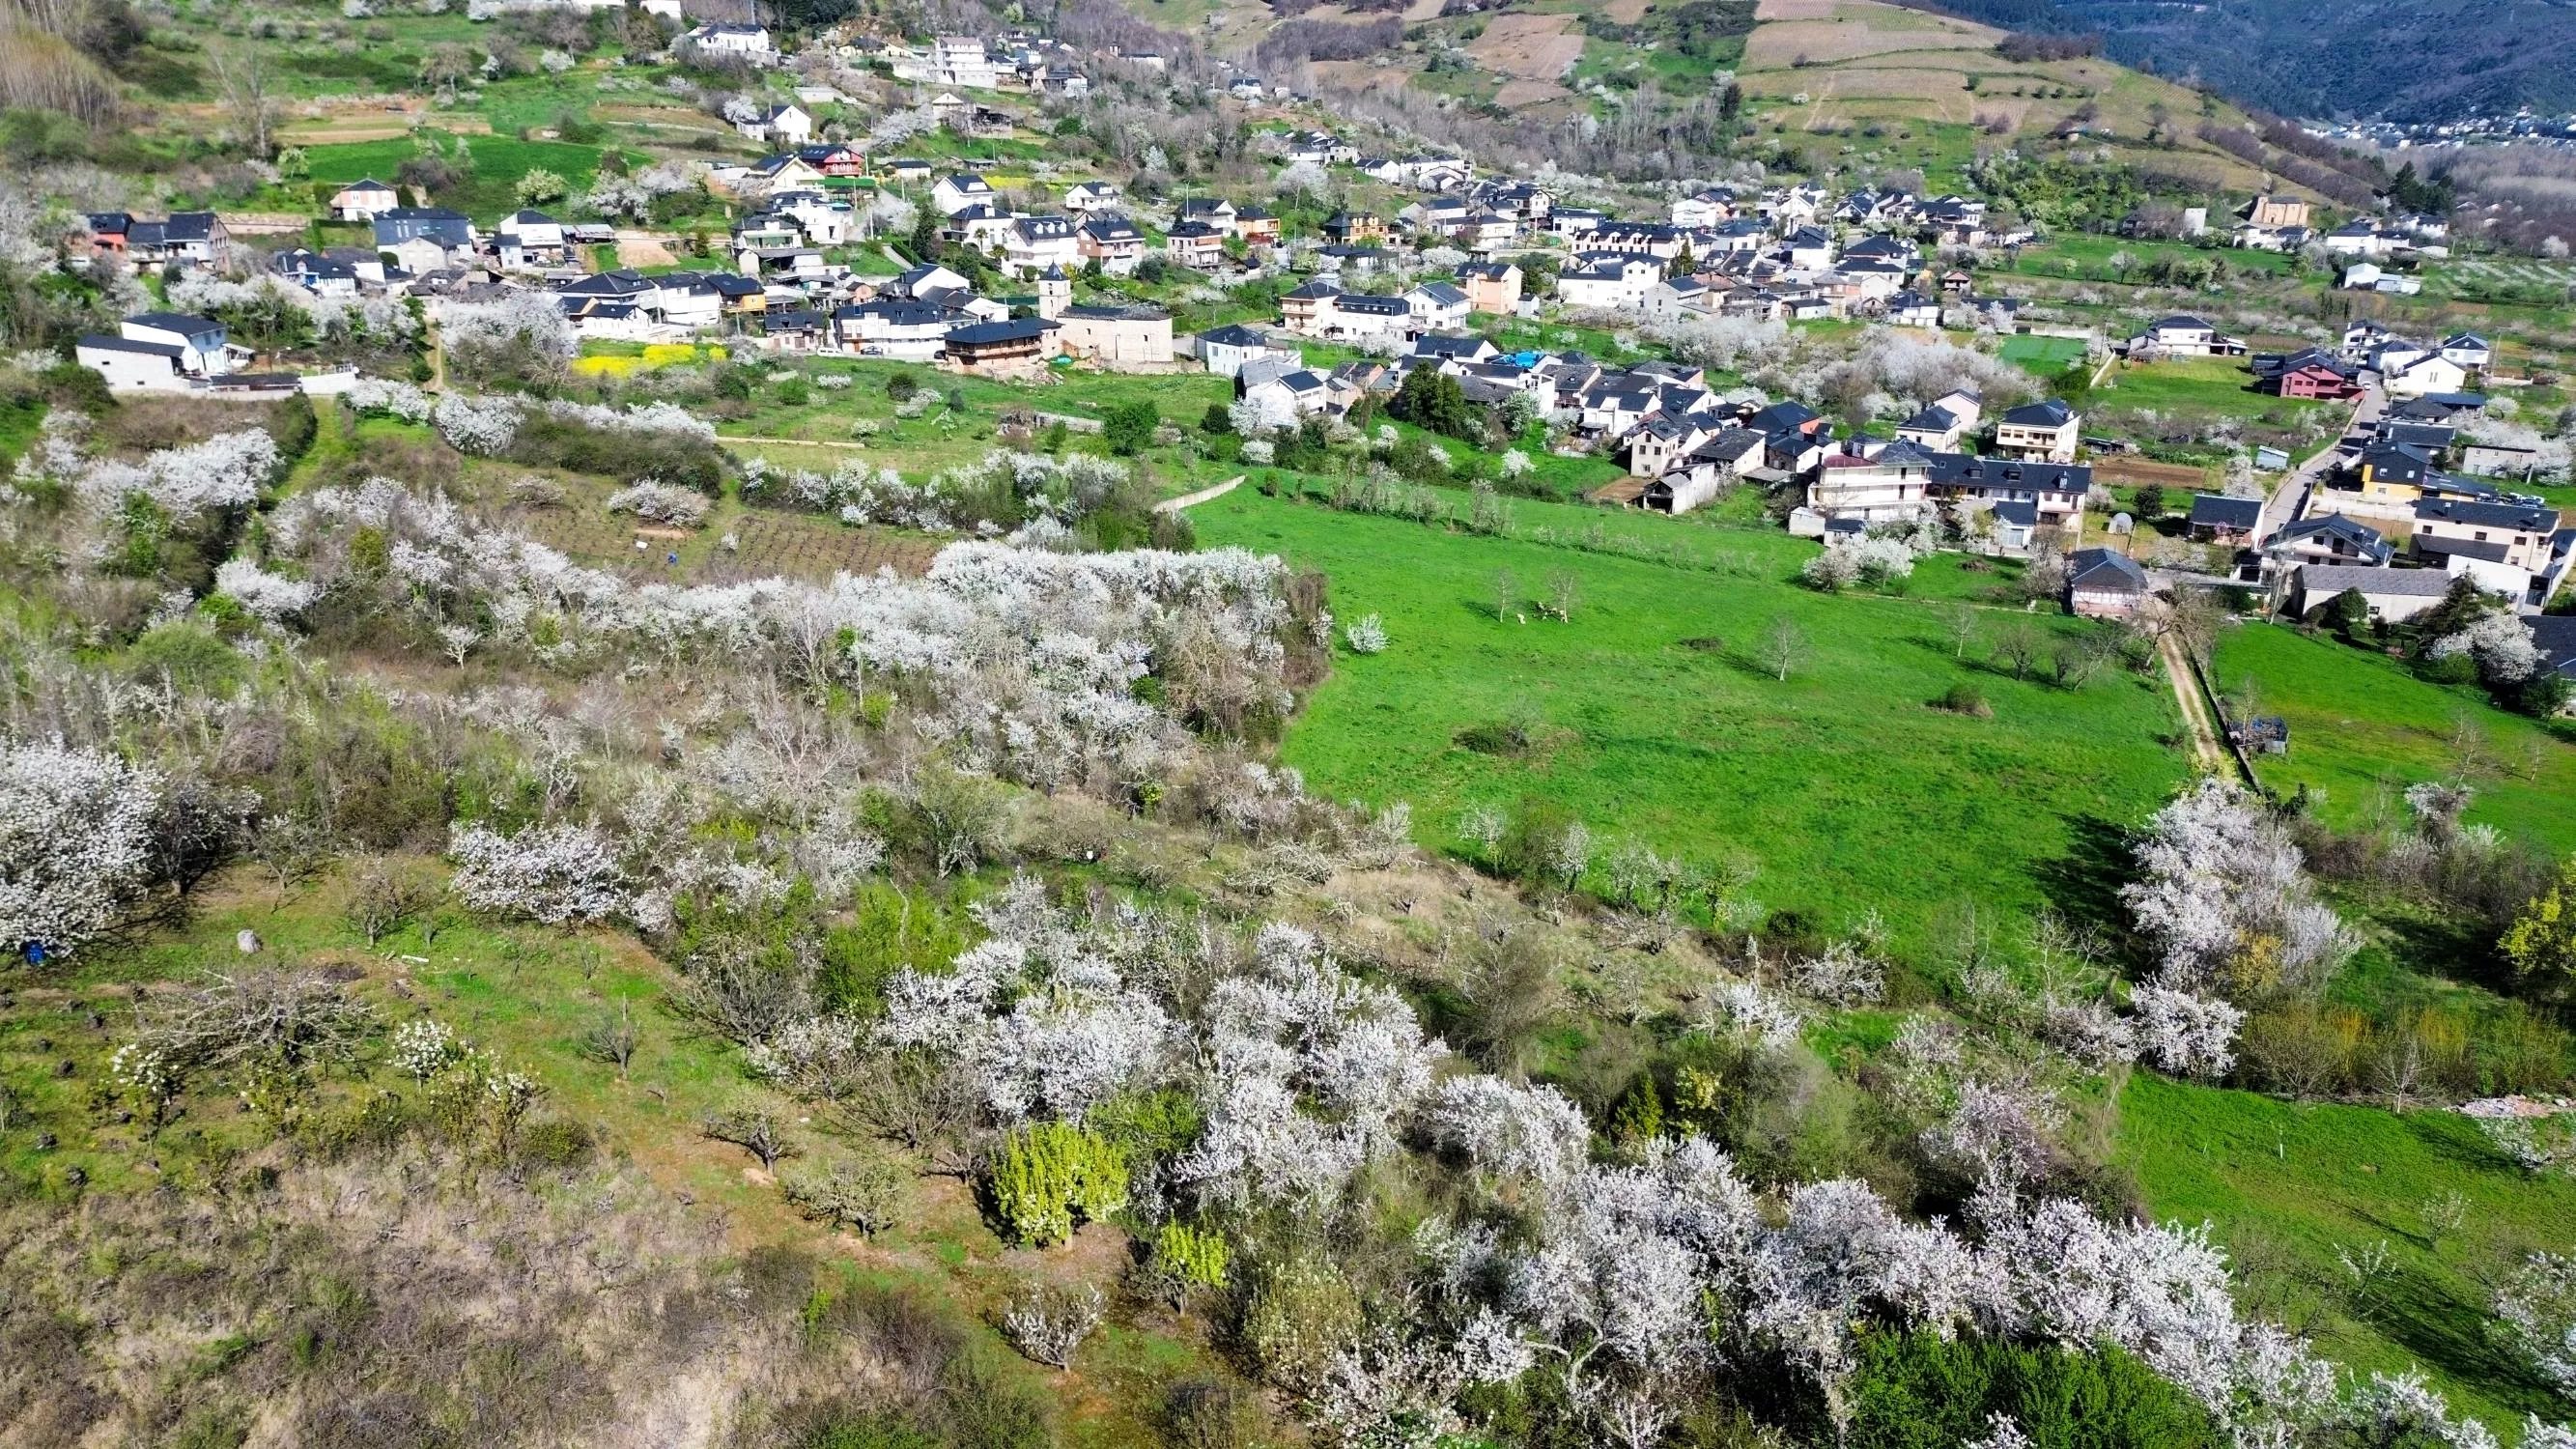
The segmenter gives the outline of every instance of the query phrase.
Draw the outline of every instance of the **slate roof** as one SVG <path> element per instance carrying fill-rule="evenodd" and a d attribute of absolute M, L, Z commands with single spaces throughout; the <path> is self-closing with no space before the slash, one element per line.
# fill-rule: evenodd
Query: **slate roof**
<path fill-rule="evenodd" d="M 2259 523 L 2264 504 L 2262 499 L 2236 498 L 2218 494 L 2195 494 L 2189 518 L 2190 525 L 2249 531 Z"/>

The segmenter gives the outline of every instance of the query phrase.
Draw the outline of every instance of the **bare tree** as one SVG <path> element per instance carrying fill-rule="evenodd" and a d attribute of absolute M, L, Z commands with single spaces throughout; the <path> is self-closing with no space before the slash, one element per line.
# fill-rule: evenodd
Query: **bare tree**
<path fill-rule="evenodd" d="M 224 108 L 241 140 L 248 144 L 257 158 L 267 158 L 273 151 L 272 135 L 280 112 L 280 100 L 274 93 L 263 45 L 254 44 L 234 52 L 214 51 L 212 59 Z"/>
<path fill-rule="evenodd" d="M 2206 669 L 2210 661 L 2219 628 L 2224 618 L 2224 609 L 2212 590 L 2181 585 L 2175 592 L 2167 631 L 2192 660 Z"/>
<path fill-rule="evenodd" d="M 400 863 L 378 856 L 365 865 L 354 882 L 343 913 L 349 927 L 363 935 L 371 949 L 385 936 L 399 929 L 435 904 L 441 893 L 438 886 Z"/>
<path fill-rule="evenodd" d="M 2026 620 L 2016 620 L 1997 637 L 1996 655 L 2010 664 L 2014 679 L 2023 681 L 2042 656 L 2045 646 L 2040 632 Z"/>
<path fill-rule="evenodd" d="M 1549 601 L 1544 610 L 1564 622 L 1570 623 L 1572 612 L 1578 601 L 1580 585 L 1579 576 L 1571 569 L 1559 568 L 1550 571 L 1545 582 Z"/>
<path fill-rule="evenodd" d="M 1757 645 L 1756 660 L 1780 682 L 1785 682 L 1793 671 L 1803 666 L 1811 653 L 1808 636 L 1794 620 L 1784 616 L 1774 620 L 1761 637 Z"/>
<path fill-rule="evenodd" d="M 420 75 L 423 83 L 437 89 L 442 98 L 452 103 L 455 98 L 457 86 L 474 72 L 476 65 L 471 49 L 461 44 L 449 42 L 431 46 L 420 63 Z"/>
<path fill-rule="evenodd" d="M 779 1161 L 794 1154 L 795 1149 L 787 1140 L 776 1118 L 765 1108 L 753 1108 L 712 1116 L 702 1125 L 706 1137 L 743 1147 L 759 1159 L 764 1170 L 774 1172 Z"/>
<path fill-rule="evenodd" d="M 1498 622 L 1504 620 L 1521 600 L 1521 591 L 1515 575 L 1507 568 L 1497 572 L 1494 583 Z"/>
<path fill-rule="evenodd" d="M 595 1059 L 615 1066 L 622 1080 L 626 1077 L 639 1041 L 639 1034 L 631 1018 L 631 1004 L 621 1000 L 615 1018 L 603 1018 L 593 1024 L 584 1040 L 584 1051 Z"/>
<path fill-rule="evenodd" d="M 1954 645 L 1954 659 L 1964 660 L 1966 651 L 1976 640 L 1980 631 L 1980 621 L 1977 611 L 1970 605 L 1961 602 L 1944 610 L 1942 614 L 1943 625 Z"/>
<path fill-rule="evenodd" d="M 270 877 L 276 892 L 276 906 L 282 907 L 284 896 L 290 888 L 311 878 L 328 858 L 330 839 L 328 830 L 314 817 L 300 812 L 286 812 L 263 818 L 253 839 L 253 855 Z"/>
<path fill-rule="evenodd" d="M 887 1052 L 868 1063 L 856 1085 L 836 1109 L 850 1123 L 893 1140 L 919 1155 L 932 1171 L 962 1176 L 970 1170 L 978 1141 L 982 1096 L 973 1078 L 963 1068 L 920 1051 Z"/>

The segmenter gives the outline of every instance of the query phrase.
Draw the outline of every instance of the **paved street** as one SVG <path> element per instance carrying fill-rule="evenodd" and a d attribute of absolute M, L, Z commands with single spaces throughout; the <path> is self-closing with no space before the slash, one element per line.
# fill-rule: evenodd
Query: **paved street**
<path fill-rule="evenodd" d="M 2254 547 L 2261 548 L 2276 532 L 2300 518 L 2307 498 L 2321 477 L 2338 465 L 2347 448 L 2357 449 L 2375 426 L 2388 401 L 2382 388 L 2372 385 L 2358 399 L 2344 433 L 2343 446 L 2328 448 L 2286 474 L 2268 497 L 2251 540 Z"/>

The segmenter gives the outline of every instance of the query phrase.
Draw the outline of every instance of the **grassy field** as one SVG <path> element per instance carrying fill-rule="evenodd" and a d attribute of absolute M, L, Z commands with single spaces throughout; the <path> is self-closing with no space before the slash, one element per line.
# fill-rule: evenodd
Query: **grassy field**
<path fill-rule="evenodd" d="M 2054 377 L 2085 358 L 2088 349 L 2082 339 L 2028 335 L 2017 335 L 2002 342 L 1999 355 L 2040 377 Z"/>
<path fill-rule="evenodd" d="M 2576 819 L 2567 806 L 2576 796 L 2576 748 L 2563 733 L 2533 720 L 2494 709 L 2474 687 L 2446 687 L 2418 679 L 2394 661 L 2328 639 L 2304 637 L 2286 626 L 2255 624 L 2228 631 L 2218 648 L 2212 683 L 2231 696 L 2251 682 L 2262 712 L 2282 714 L 2291 727 L 2291 749 L 2286 755 L 2257 757 L 2263 783 L 2285 794 L 2306 785 L 2326 820 L 2339 825 L 2359 824 L 2380 810 L 2402 811 L 2402 790 L 2420 781 L 2455 777 L 2465 754 L 2478 795 L 2465 818 L 2544 843 L 2555 852 L 2576 849 Z"/>
<path fill-rule="evenodd" d="M 2313 1336 L 2319 1351 L 2358 1373 L 2421 1367 L 2457 1410 L 2475 1414 L 2512 1441 L 2526 1412 L 2563 1421 L 2571 1409 L 2505 1357 L 2484 1336 L 2490 1278 L 2532 1250 L 2566 1251 L 2576 1219 L 2576 1178 L 2532 1178 L 2493 1151 L 2471 1120 L 2435 1109 L 2405 1114 L 2341 1105 L 2299 1106 L 2252 1094 L 2196 1087 L 2140 1073 L 2122 1093 L 2116 1151 L 2135 1172 L 2158 1219 L 2212 1223 L 2243 1278 L 2240 1300 Z M 2392 1271 L 2367 1289 L 2357 1287 L 2336 1254 L 2361 1252 L 2385 1242 Z M 2461 1228 L 2445 1235 L 2426 1223 L 2426 1208 L 2451 1192 L 2468 1205 Z"/>
<path fill-rule="evenodd" d="M 2305 399 L 2286 399 L 2250 390 L 2251 374 L 2241 359 L 2198 358 L 2144 363 L 2115 362 L 2086 395 L 2083 406 L 2118 431 L 2141 432 L 2192 452 L 2222 457 L 2257 442 L 2278 443 L 2302 454 L 2348 414 L 2349 404 Z M 2242 442 L 2212 442 L 2206 430 L 2223 418 L 2249 425 Z"/>
<path fill-rule="evenodd" d="M 1575 809 L 1603 837 L 1636 837 L 1702 860 L 1736 849 L 1762 859 L 1756 897 L 1842 927 L 1877 906 L 1904 937 L 1959 898 L 2028 911 L 2111 830 L 2137 823 L 2184 777 L 2182 759 L 2160 741 L 2176 727 L 2162 682 L 2111 672 L 2072 692 L 1992 671 L 1977 648 L 1960 664 L 1933 608 L 1918 598 L 1824 597 L 1787 582 L 1797 544 L 1774 534 L 1704 528 L 1630 515 L 1685 540 L 1701 532 L 1750 550 L 1735 574 L 1696 571 L 1291 504 L 1246 490 L 1192 511 L 1203 543 L 1239 543 L 1327 571 L 1338 615 L 1382 614 L 1393 645 L 1381 656 L 1347 659 L 1292 728 L 1284 753 L 1322 794 L 1413 802 L 1420 841 L 1447 848 L 1462 810 L 1539 793 Z M 1536 747 L 1518 759 L 1479 753 L 1458 743 L 1460 732 L 1503 719 L 1521 708 L 1545 721 Z M 1763 634 L 1785 617 L 1812 641 L 1812 657 L 1783 684 L 1752 660 Z M 1557 569 L 1579 580 L 1573 624 L 1541 620 L 1529 605 Z M 1926 706 L 1961 681 L 1984 690 L 1995 716 L 1981 721 Z M 1523 530 L 1582 510 L 1530 506 L 1519 517 Z M 1495 619 L 1498 571 L 1518 581 L 1509 615 Z M 2031 619 L 2052 633 L 2079 628 L 2073 620 Z"/>
<path fill-rule="evenodd" d="M 564 177 L 574 198 L 586 194 L 597 174 L 601 152 L 599 147 L 560 142 L 522 141 L 506 136 L 476 136 L 463 139 L 473 160 L 473 175 L 448 202 L 487 225 L 518 207 L 514 189 L 520 177 L 534 169 L 544 168 Z M 399 166 L 418 152 L 410 138 L 378 141 L 318 144 L 306 148 L 314 182 L 345 183 L 371 177 L 391 182 Z"/>

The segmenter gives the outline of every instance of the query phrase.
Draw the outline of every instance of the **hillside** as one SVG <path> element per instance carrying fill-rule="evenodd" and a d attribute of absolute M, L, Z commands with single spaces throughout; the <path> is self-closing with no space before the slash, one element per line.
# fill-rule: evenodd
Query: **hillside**
<path fill-rule="evenodd" d="M 1996 53 L 2005 29 L 1874 0 L 1618 0 L 1597 9 L 1568 0 L 1517 0 L 1479 11 L 1419 0 L 1403 12 L 1403 41 L 1353 59 L 1282 63 L 1329 27 L 1382 23 L 1383 10 L 1331 5 L 1283 13 L 1257 0 L 1214 0 L 1193 9 L 1216 51 L 1247 58 L 1279 79 L 1362 95 L 1416 112 L 1443 111 L 1528 127 L 1588 118 L 1610 127 L 1679 114 L 1739 87 L 1740 120 L 1756 139 L 1831 169 L 1922 170 L 1935 188 L 1961 186 L 1958 171 L 1981 145 L 2030 147 L 2063 138 L 2149 170 L 2221 190 L 2250 191 L 2266 185 L 2266 174 L 2196 138 L 2201 123 L 2241 124 L 2243 114 L 2181 85 L 2101 57 L 2011 62 Z M 1170 0 L 1132 0 L 1133 11 L 1166 25 L 1182 18 Z M 1648 131 L 1638 139 L 1659 148 L 1672 138 Z"/>
<path fill-rule="evenodd" d="M 2354 0 L 2224 0 L 2218 4 L 2179 6 L 2120 0 L 1951 0 L 1941 10 L 2016 29 L 2100 32 L 2113 58 L 2166 76 L 2194 76 L 2240 103 L 2291 115 L 2438 121 L 2476 109 L 2495 114 L 2528 104 L 2544 114 L 2576 109 L 2576 10 L 2541 0 Z"/>

